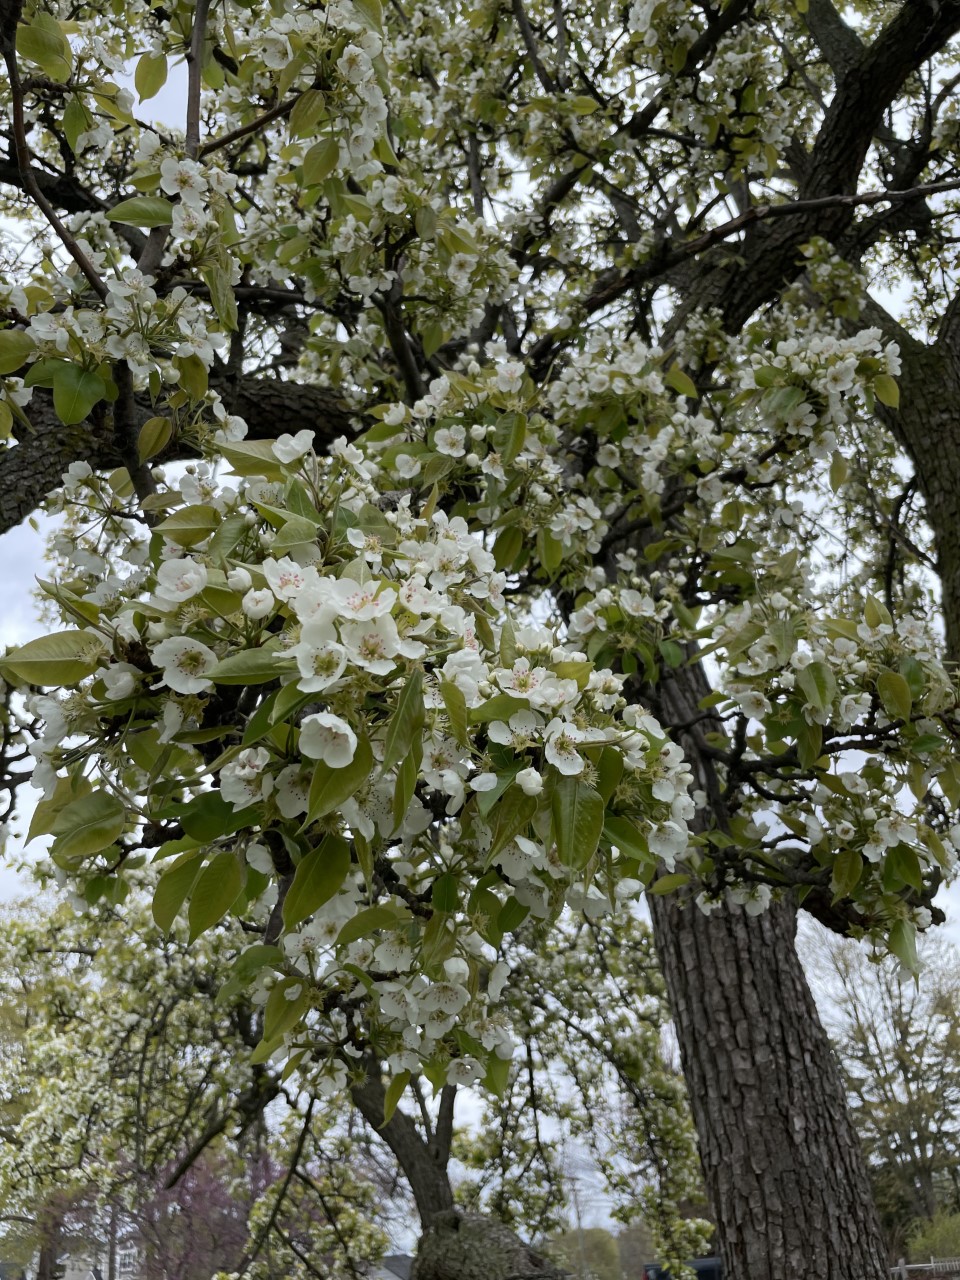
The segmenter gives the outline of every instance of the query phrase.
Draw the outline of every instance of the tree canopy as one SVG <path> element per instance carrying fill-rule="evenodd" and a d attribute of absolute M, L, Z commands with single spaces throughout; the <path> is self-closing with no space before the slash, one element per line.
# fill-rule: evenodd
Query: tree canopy
<path fill-rule="evenodd" d="M 280 1061 L 322 1095 L 345 1090 L 411 1160 L 399 1102 L 413 1079 L 503 1091 L 518 1036 L 503 1002 L 510 935 L 530 920 L 547 930 L 568 911 L 615 917 L 648 892 L 728 1269 L 818 1265 L 836 1276 L 877 1274 L 879 1239 L 836 1076 L 791 944 L 796 906 L 916 967 L 916 935 L 938 917 L 932 901 L 960 845 L 956 678 L 944 658 L 960 651 L 960 502 L 954 273 L 956 4 L 706 3 L 413 3 L 25 3 L 0 4 L 9 152 L 0 169 L 4 207 L 30 230 L 1 288 L 0 512 L 15 522 L 51 491 L 65 522 L 47 592 L 63 628 L 5 655 L 0 670 L 14 689 L 8 738 L 27 742 L 44 796 L 31 830 L 50 835 L 56 871 L 88 905 L 159 876 L 153 915 L 167 929 L 184 912 L 193 939 L 235 919 L 249 940 L 230 981 L 263 1012 L 253 1064 Z M 140 109 L 183 64 L 183 128 L 145 122 Z M 417 1204 L 426 1225 L 451 1209 L 435 1152 L 421 1167 Z M 809 1119 L 784 1127 L 782 1098 L 802 1100 Z M 942 576 L 945 649 L 930 575 Z M 862 1260 L 837 1260 L 859 1228 Z M 882 303 L 907 294 L 898 319 Z"/>

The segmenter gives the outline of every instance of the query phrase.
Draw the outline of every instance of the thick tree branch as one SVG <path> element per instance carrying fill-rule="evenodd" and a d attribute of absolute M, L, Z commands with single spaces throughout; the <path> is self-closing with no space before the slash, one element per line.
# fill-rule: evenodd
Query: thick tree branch
<path fill-rule="evenodd" d="M 440 1215 L 453 1208 L 452 1192 L 444 1164 L 439 1161 L 418 1132 L 415 1122 L 400 1109 L 394 1111 L 389 1121 L 384 1123 L 386 1092 L 379 1075 L 379 1067 L 370 1062 L 366 1079 L 351 1089 L 353 1101 L 367 1122 L 389 1147 L 408 1180 L 416 1202 L 421 1222 L 425 1229 Z"/>
<path fill-rule="evenodd" d="M 65 428 L 55 413 L 50 393 L 37 389 L 26 410 L 33 430 L 18 429 L 19 443 L 0 452 L 0 533 L 16 525 L 36 509 L 46 495 L 60 485 L 63 474 L 72 462 L 86 461 L 95 470 L 111 470 L 126 463 L 111 432 L 103 430 L 103 424 L 90 420 Z M 242 378 L 234 390 L 222 373 L 211 378 L 211 385 L 232 401 L 233 411 L 247 421 L 252 437 L 272 437 L 306 428 L 314 430 L 317 447 L 321 451 L 338 436 L 351 433 L 352 414 L 336 394 L 328 389 L 263 378 Z M 133 427 L 136 432 L 156 412 L 147 395 L 136 395 Z M 163 459 L 192 456 L 192 452 L 175 439 Z"/>

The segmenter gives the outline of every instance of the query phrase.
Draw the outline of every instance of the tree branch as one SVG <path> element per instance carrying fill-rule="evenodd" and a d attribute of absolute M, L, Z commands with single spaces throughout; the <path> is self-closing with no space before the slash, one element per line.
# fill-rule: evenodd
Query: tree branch
<path fill-rule="evenodd" d="M 201 89 L 203 54 L 210 0 L 195 0 L 193 25 L 191 31 L 190 46 L 186 58 L 189 68 L 185 138 L 187 155 L 192 159 L 198 159 L 200 152 L 200 135 Z"/>

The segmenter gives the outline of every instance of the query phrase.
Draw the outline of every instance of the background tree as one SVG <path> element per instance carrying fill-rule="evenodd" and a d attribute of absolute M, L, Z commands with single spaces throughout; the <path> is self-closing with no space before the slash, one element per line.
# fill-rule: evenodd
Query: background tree
<path fill-rule="evenodd" d="M 835 944 L 826 951 L 808 944 L 805 949 L 825 990 L 826 1024 L 837 1050 L 855 1124 L 866 1151 L 872 1183 L 892 1258 L 904 1254 L 908 1238 L 925 1229 L 923 1224 L 960 1211 L 958 1199 L 958 1091 L 960 1087 L 960 966 L 953 947 L 928 944 L 922 948 L 923 976 L 919 984 L 888 959 L 878 962 L 848 944 Z"/>
<path fill-rule="evenodd" d="M 165 908 L 183 891 L 197 924 L 232 909 L 271 946 L 309 920 L 330 964 L 259 952 L 273 1001 L 265 1046 L 338 1081 L 365 1064 L 352 1096 L 372 1121 L 419 1066 L 437 1083 L 500 1071 L 483 1039 L 495 951 L 525 915 L 646 883 L 727 1272 L 733 1275 L 883 1275 L 883 1249 L 838 1077 L 792 944 L 798 903 L 836 930 L 880 936 L 909 965 L 942 874 L 953 866 L 955 685 L 943 666 L 922 564 L 942 573 L 949 650 L 956 653 L 960 594 L 952 342 L 953 46 L 960 5 L 729 4 L 444 6 L 389 10 L 365 0 L 318 11 L 251 4 L 56 11 L 11 5 L 3 13 L 12 143 L 6 188 L 51 230 L 19 264 L 2 343 L 12 444 L 0 467 L 0 508 L 16 520 L 74 463 L 62 500 L 86 521 L 53 592 L 73 627 L 64 637 L 7 656 L 10 679 L 81 690 L 40 705 L 39 770 L 60 862 L 93 896 L 157 844 L 170 857 Z M 446 1133 L 414 1137 L 397 1112 L 384 1137 L 415 1168 L 433 1267 L 444 1254 Z M 104 73 L 135 54 L 141 100 L 185 57 L 187 110 L 183 136 L 143 126 Z M 471 1012 L 424 1045 L 441 1014 L 400 1028 L 423 975 Z M 391 613 L 362 641 L 337 584 L 370 577 Z M 914 338 L 868 293 L 870 272 L 917 285 Z M 162 455 L 205 454 L 191 478 L 155 477 L 145 464 Z M 310 629 L 308 571 L 340 612 Z M 379 948 L 411 948 L 416 970 L 369 968 Z M 312 881 L 318 864 L 344 870 L 326 906 Z M 367 410 L 360 446 L 328 444 Z M 131 572 L 102 577 L 105 539 Z M 226 459 L 242 479 L 222 490 L 211 469 Z M 917 479 L 904 487 L 896 446 L 907 452 Z M 363 790 L 375 762 L 381 796 Z"/>
<path fill-rule="evenodd" d="M 271 1070 L 246 1064 L 242 1046 L 250 1035 L 251 1009 L 213 999 L 229 977 L 230 941 L 222 935 L 190 949 L 185 936 L 163 935 L 149 916 L 148 903 L 131 896 L 121 917 L 108 902 L 79 914 L 65 904 L 5 909 L 0 970 L 4 975 L 4 1051 L 0 1058 L 0 1198 L 4 1244 L 28 1261 L 38 1249 L 52 1268 L 61 1255 L 107 1257 L 115 1269 L 118 1248 L 132 1241 L 148 1280 L 204 1280 L 247 1259 L 250 1275 L 308 1275 L 311 1259 L 329 1275 L 355 1276 L 360 1261 L 378 1258 L 386 1243 L 375 1207 L 381 1192 L 363 1169 L 362 1154 L 330 1131 L 337 1118 L 312 1109 L 310 1126 Z"/>

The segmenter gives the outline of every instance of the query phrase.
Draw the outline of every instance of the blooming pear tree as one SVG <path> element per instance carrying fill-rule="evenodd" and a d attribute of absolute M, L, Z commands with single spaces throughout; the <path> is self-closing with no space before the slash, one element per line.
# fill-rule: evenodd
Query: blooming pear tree
<path fill-rule="evenodd" d="M 0 13 L 11 148 L 0 178 L 32 237 L 2 286 L 0 502 L 8 522 L 49 499 L 66 520 L 46 594 L 62 619 L 55 633 L 6 654 L 0 671 L 30 702 L 11 711 L 11 738 L 27 738 L 43 799 L 31 830 L 49 836 L 57 873 L 89 904 L 159 868 L 153 914 L 165 929 L 183 914 L 194 939 L 236 920 L 250 941 L 230 982 L 263 1010 L 254 1063 L 276 1062 L 320 1093 L 380 1091 L 385 1125 L 414 1078 L 503 1090 L 516 1039 L 502 1005 L 509 938 L 529 920 L 554 928 L 566 910 L 624 912 L 648 893 L 728 1268 L 756 1276 L 808 1265 L 812 1238 L 830 1275 L 879 1275 L 880 1241 L 836 1075 L 791 945 L 795 907 L 916 965 L 916 932 L 934 922 L 933 895 L 957 859 L 957 683 L 944 658 L 929 570 L 942 572 L 948 644 L 960 638 L 960 555 L 948 476 L 960 449 L 933 458 L 923 416 L 933 358 L 954 377 L 946 345 L 927 350 L 869 294 L 871 271 L 916 284 L 916 318 L 948 344 L 953 309 L 937 310 L 928 235 L 952 218 L 954 110 L 949 91 L 960 6 L 725 3 L 379 5 L 378 0 L 61 5 L 4 1 Z M 749 1084 L 758 1142 L 731 1173 L 745 1043 L 777 1068 Z M 185 88 L 178 127 L 145 121 L 144 107 L 174 75 Z M 783 1096 L 812 1098 L 809 1121 L 781 1133 Z M 855 1263 L 842 1246 L 851 1222 L 868 1243 Z M 709 1063 L 699 1046 L 716 1033 L 727 1048 Z"/>

